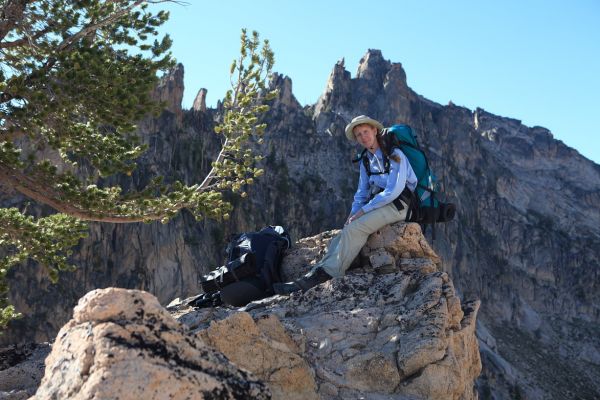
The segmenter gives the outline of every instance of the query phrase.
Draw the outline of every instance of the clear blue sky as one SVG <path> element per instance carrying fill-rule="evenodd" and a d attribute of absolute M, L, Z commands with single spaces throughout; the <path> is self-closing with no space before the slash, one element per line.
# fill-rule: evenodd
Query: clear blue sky
<path fill-rule="evenodd" d="M 369 48 L 381 50 L 386 59 L 403 64 L 410 88 L 425 97 L 442 104 L 453 103 L 473 109 L 479 107 L 498 115 L 519 119 L 527 126 L 539 125 L 550 129 L 554 136 L 600 164 L 600 0 L 414 1 L 397 1 L 311 0 L 298 1 L 252 0 L 208 1 L 190 0 L 186 6 L 168 5 L 172 17 L 164 28 L 174 39 L 173 54 L 185 67 L 184 107 L 190 108 L 199 88 L 208 88 L 207 105 L 213 107 L 229 87 L 229 65 L 239 51 L 239 35 L 242 27 L 257 31 L 270 41 L 276 57 L 275 71 L 291 77 L 295 96 L 303 104 L 314 104 L 324 89 L 327 79 L 335 63 L 343 57 L 347 67 L 354 78 L 359 60 Z"/>

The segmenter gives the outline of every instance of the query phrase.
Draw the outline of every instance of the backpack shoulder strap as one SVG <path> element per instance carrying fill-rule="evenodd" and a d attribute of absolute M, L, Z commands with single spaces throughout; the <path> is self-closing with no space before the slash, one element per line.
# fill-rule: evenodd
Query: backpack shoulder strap
<path fill-rule="evenodd" d="M 368 177 L 372 176 L 371 175 L 371 173 L 369 161 L 366 153 L 368 149 L 364 149 L 361 153 L 360 155 L 360 159 L 362 162 Z"/>
<path fill-rule="evenodd" d="M 386 152 L 391 156 L 396 148 L 401 150 L 397 137 L 390 128 L 384 128 L 382 132 L 383 142 L 384 147 L 385 145 L 385 152 L 382 150 L 383 159 L 384 163 L 384 169 L 385 173 L 389 173 L 390 169 L 390 164 L 389 157 L 384 153 Z"/>
<path fill-rule="evenodd" d="M 389 174 L 390 168 L 390 163 L 389 156 L 388 158 L 382 150 L 382 156 L 384 164 L 384 172 L 387 174 Z M 389 151 L 390 156 L 392 154 L 394 149 L 392 147 Z"/>

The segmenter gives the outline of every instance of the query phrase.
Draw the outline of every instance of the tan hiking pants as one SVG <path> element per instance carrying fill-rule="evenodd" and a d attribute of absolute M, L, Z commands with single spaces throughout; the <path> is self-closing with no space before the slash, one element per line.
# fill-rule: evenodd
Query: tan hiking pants
<path fill-rule="evenodd" d="M 393 203 L 388 204 L 369 212 L 345 226 L 341 232 L 331 240 L 327 252 L 321 261 L 318 262 L 313 269 L 321 267 L 332 277 L 339 277 L 343 276 L 350 265 L 355 259 L 366 242 L 370 234 L 375 232 L 386 225 L 405 220 L 408 208 L 403 202 L 404 209 L 399 212 Z"/>

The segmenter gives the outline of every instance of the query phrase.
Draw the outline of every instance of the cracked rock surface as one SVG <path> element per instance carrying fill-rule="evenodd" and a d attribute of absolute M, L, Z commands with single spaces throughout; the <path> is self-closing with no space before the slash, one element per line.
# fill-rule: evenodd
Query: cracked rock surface
<path fill-rule="evenodd" d="M 199 333 L 207 343 L 226 354 L 233 362 L 257 375 L 270 386 L 274 399 L 300 398 L 347 399 L 354 398 L 377 399 L 477 399 L 473 383 L 481 371 L 481 363 L 475 329 L 479 301 L 461 303 L 447 274 L 438 270 L 439 259 L 423 238 L 417 225 L 398 223 L 384 228 L 372 235 L 354 264 L 356 268 L 343 278 L 331 280 L 304 293 L 298 292 L 289 297 L 276 296 L 252 303 L 241 309 L 214 308 L 197 310 L 181 309 L 174 312 L 180 321 Z M 302 274 L 299 265 L 318 259 L 334 233 L 326 232 L 314 237 L 302 239 L 284 260 L 284 272 L 288 278 Z M 385 260 L 385 271 L 371 260 Z M 272 371 L 282 372 L 285 377 L 297 376 L 302 378 L 283 379 Z M 305 384 L 294 386 L 301 379 Z"/>
<path fill-rule="evenodd" d="M 33 399 L 203 399 L 267 399 L 271 396 L 267 387 L 249 374 L 232 365 L 227 359 L 204 344 L 200 338 L 190 333 L 161 307 L 156 298 L 148 293 L 134 290 L 110 288 L 94 290 L 83 297 L 75 308 L 73 318 L 59 332 L 46 363 L 45 375 Z"/>

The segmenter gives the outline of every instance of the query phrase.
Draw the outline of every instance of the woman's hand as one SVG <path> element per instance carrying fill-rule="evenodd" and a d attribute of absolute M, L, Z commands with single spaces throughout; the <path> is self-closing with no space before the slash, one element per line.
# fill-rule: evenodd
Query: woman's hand
<path fill-rule="evenodd" d="M 350 224 L 353 221 L 359 218 L 365 214 L 363 210 L 361 208 L 358 212 L 353 215 L 349 217 L 345 224 L 346 225 Z"/>

